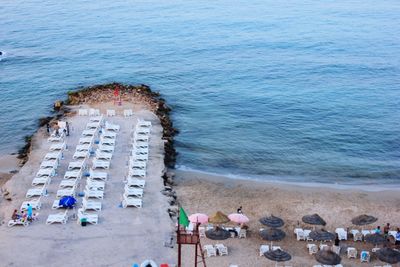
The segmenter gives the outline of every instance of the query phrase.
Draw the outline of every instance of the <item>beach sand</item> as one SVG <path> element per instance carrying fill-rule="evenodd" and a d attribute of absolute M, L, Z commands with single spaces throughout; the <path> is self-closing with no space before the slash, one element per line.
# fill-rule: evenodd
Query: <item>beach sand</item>
<path fill-rule="evenodd" d="M 393 227 L 400 227 L 400 196 L 398 186 L 391 190 L 382 191 L 377 188 L 369 188 L 375 190 L 374 192 L 362 190 L 352 187 L 346 189 L 324 188 L 323 185 L 310 187 L 295 185 L 232 179 L 195 172 L 181 171 L 176 171 L 175 188 L 180 203 L 184 208 L 188 215 L 194 213 L 204 213 L 209 215 L 219 210 L 226 214 L 235 213 L 239 206 L 243 206 L 243 213 L 249 217 L 250 234 L 246 239 L 231 238 L 223 241 L 215 241 L 205 238 L 201 239 L 201 245 L 222 243 L 228 247 L 229 256 L 222 256 L 207 258 L 207 266 L 216 267 L 236 264 L 241 267 L 275 266 L 275 264 L 264 257 L 259 257 L 259 248 L 261 244 L 270 244 L 270 242 L 261 240 L 258 234 L 260 228 L 265 227 L 258 222 L 259 218 L 272 214 L 282 218 L 285 222 L 283 229 L 286 233 L 286 238 L 282 241 L 274 243 L 293 256 L 292 260 L 284 265 L 297 266 L 312 266 L 319 263 L 313 257 L 308 254 L 305 241 L 296 241 L 293 229 L 298 226 L 313 229 L 301 222 L 302 215 L 317 213 L 321 215 L 327 222 L 326 230 L 333 231 L 339 227 L 354 229 L 361 229 L 358 227 L 352 226 L 350 220 L 354 217 L 364 213 L 376 216 L 379 220 L 372 225 L 366 227 L 363 229 L 372 229 L 379 225 L 383 226 L 389 221 Z M 358 250 L 363 249 L 371 250 L 373 245 L 348 241 L 341 241 L 343 266 L 371 266 L 384 264 L 373 257 L 372 263 L 360 263 L 360 258 L 348 260 L 344 252 L 346 246 L 355 246 Z M 194 259 L 194 248 L 184 248 L 184 266 L 192 266 Z"/>
<path fill-rule="evenodd" d="M 156 115 L 143 106 L 126 103 L 122 106 L 116 106 L 110 101 L 109 103 L 94 104 L 90 107 L 99 108 L 104 115 L 107 108 L 116 109 L 118 116 L 109 118 L 105 117 L 107 121 L 120 125 L 121 129 L 117 135 L 115 151 L 108 171 L 109 176 L 105 188 L 105 196 L 102 202 L 103 208 L 99 215 L 99 224 L 83 227 L 79 225 L 74 217 L 75 210 L 70 210 L 68 224 L 61 224 L 45 225 L 47 216 L 60 211 L 51 209 L 53 202 L 56 198 L 56 192 L 74 152 L 80 136 L 90 117 L 71 116 L 66 118 L 71 128 L 71 135 L 65 139 L 68 147 L 57 171 L 58 175 L 53 178 L 48 188 L 48 196 L 42 196 L 42 207 L 39 211 L 39 220 L 26 227 L 21 226 L 7 227 L 7 223 L 11 216 L 13 209 L 19 209 L 27 191 L 31 187 L 31 182 L 39 168 L 40 163 L 52 144 L 47 141 L 47 133 L 43 127 L 33 137 L 32 150 L 27 163 L 1 188 L 11 193 L 12 201 L 1 199 L 0 206 L 0 266 L 131 266 L 135 263 L 140 263 L 147 259 L 152 259 L 159 263 L 176 263 L 176 251 L 164 246 L 164 241 L 170 236 L 174 226 L 167 211 L 169 207 L 168 200 L 160 191 L 164 188 L 163 181 L 161 177 L 164 170 L 164 140 L 162 140 L 162 128 Z M 152 122 L 150 141 L 150 151 L 142 209 L 130 208 L 124 209 L 120 207 L 124 186 L 123 181 L 128 171 L 128 159 L 130 148 L 130 139 L 133 127 L 138 117 Z M 125 118 L 121 116 L 123 108 L 133 108 L 135 117 Z M 86 179 L 82 178 L 77 192 L 82 192 L 84 188 Z M 82 198 L 78 196 L 78 208 Z M 88 162 L 91 167 L 91 158 Z M 77 110 L 76 106 L 71 108 Z"/>

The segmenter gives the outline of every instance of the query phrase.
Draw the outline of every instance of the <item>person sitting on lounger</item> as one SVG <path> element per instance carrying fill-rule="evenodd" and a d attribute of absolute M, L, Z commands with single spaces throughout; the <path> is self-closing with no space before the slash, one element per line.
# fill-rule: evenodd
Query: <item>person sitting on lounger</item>
<path fill-rule="evenodd" d="M 24 222 L 27 220 L 27 215 L 28 214 L 24 213 L 24 211 L 21 211 L 21 221 Z"/>
<path fill-rule="evenodd" d="M 11 220 L 15 220 L 19 219 L 20 216 L 19 215 L 17 209 L 15 209 L 13 213 L 11 218 L 13 219 Z"/>
<path fill-rule="evenodd" d="M 380 226 L 376 226 L 378 227 L 375 229 L 374 228 L 374 233 L 377 234 L 381 234 L 382 232 L 380 228 Z"/>

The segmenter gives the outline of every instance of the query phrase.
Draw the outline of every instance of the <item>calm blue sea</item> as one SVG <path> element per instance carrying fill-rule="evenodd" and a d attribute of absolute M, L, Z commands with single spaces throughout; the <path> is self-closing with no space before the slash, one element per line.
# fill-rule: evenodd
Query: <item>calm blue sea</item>
<path fill-rule="evenodd" d="M 66 92 L 80 86 L 116 81 L 128 83 L 145 83 L 163 94 L 174 111 L 173 118 L 181 133 L 176 137 L 179 156 L 178 167 L 238 176 L 291 181 L 334 183 L 383 183 L 400 182 L 400 0 L 341 0 L 313 1 L 309 0 L 197 1 L 190 0 L 152 1 L 100 0 L 96 1 L 0 0 L 0 51 L 6 51 L 0 62 L 0 152 L 13 153 L 22 143 L 23 136 L 35 132 L 37 118 L 48 115 L 54 100 L 66 98 Z"/>

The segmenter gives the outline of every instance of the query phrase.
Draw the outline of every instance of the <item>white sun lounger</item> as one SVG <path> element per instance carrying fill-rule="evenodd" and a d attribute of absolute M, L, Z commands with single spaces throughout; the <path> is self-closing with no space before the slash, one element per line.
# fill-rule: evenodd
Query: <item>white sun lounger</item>
<path fill-rule="evenodd" d="M 28 208 L 28 204 L 33 208 L 31 209 L 39 210 L 41 207 L 41 197 L 38 197 L 40 198 L 30 200 L 28 201 L 24 201 L 22 204 L 20 209 L 23 210 L 27 210 Z"/>
<path fill-rule="evenodd" d="M 137 127 L 151 127 L 152 125 L 151 121 L 141 120 L 143 119 L 138 119 L 137 124 L 136 128 Z"/>
<path fill-rule="evenodd" d="M 82 175 L 82 171 L 79 169 L 80 170 L 76 170 L 66 171 L 66 172 L 64 176 L 64 179 L 81 179 Z"/>
<path fill-rule="evenodd" d="M 137 134 L 135 131 L 133 138 L 134 142 L 139 141 L 148 142 L 149 140 L 149 135 Z"/>
<path fill-rule="evenodd" d="M 145 186 L 146 181 L 141 179 L 134 178 L 130 178 L 128 177 L 126 181 L 126 186 L 129 187 L 135 187 L 144 188 Z"/>
<path fill-rule="evenodd" d="M 133 116 L 133 112 L 132 109 L 125 109 L 123 112 L 124 117 L 129 117 Z"/>
<path fill-rule="evenodd" d="M 130 161 L 129 166 L 131 167 L 129 168 L 136 169 L 146 169 L 147 164 L 146 161 Z"/>
<path fill-rule="evenodd" d="M 64 135 L 60 133 L 60 135 L 58 136 L 50 136 L 48 139 L 49 142 L 58 142 L 63 141 L 64 137 Z"/>
<path fill-rule="evenodd" d="M 136 155 L 148 155 L 149 151 L 149 149 L 147 148 L 135 148 L 131 151 L 131 155 L 133 156 Z"/>
<path fill-rule="evenodd" d="M 102 203 L 98 201 L 88 200 L 84 197 L 82 200 L 82 207 L 83 211 L 90 210 L 101 211 L 102 205 Z"/>
<path fill-rule="evenodd" d="M 101 168 L 105 169 L 109 169 L 110 167 L 110 163 L 111 162 L 102 160 L 94 159 L 93 160 L 92 165 L 92 169 Z"/>
<path fill-rule="evenodd" d="M 76 151 L 73 156 L 73 159 L 86 158 L 88 158 L 90 155 L 89 151 Z"/>
<path fill-rule="evenodd" d="M 104 152 L 113 153 L 115 148 L 115 146 L 102 144 L 99 144 L 98 149 L 99 151 Z"/>
<path fill-rule="evenodd" d="M 40 165 L 40 169 L 46 169 L 50 168 L 51 169 L 55 169 L 57 168 L 59 163 L 58 164 L 58 160 L 46 160 L 42 161 Z"/>
<path fill-rule="evenodd" d="M 43 185 L 47 185 L 51 183 L 51 177 L 49 176 L 42 176 L 40 177 L 35 177 L 32 181 L 32 186 Z"/>
<path fill-rule="evenodd" d="M 112 155 L 112 153 L 104 152 L 101 151 L 97 149 L 95 153 L 96 160 L 97 159 L 111 160 L 112 158 L 113 153 Z"/>
<path fill-rule="evenodd" d="M 57 199 L 53 201 L 52 209 L 56 209 L 63 208 L 63 206 L 59 205 L 60 201 L 61 200 Z"/>
<path fill-rule="evenodd" d="M 87 179 L 86 188 L 89 190 L 104 190 L 105 188 L 105 182 L 103 181 L 96 181 L 91 179 Z"/>
<path fill-rule="evenodd" d="M 100 122 L 90 122 L 86 124 L 86 129 L 90 130 L 91 129 L 97 130 L 100 125 Z"/>
<path fill-rule="evenodd" d="M 79 109 L 78 111 L 78 115 L 81 116 L 87 116 L 88 114 L 88 110 L 86 109 Z"/>
<path fill-rule="evenodd" d="M 150 133 L 150 128 L 144 127 L 136 127 L 136 134 L 139 135 L 149 135 Z"/>
<path fill-rule="evenodd" d="M 47 160 L 61 160 L 63 157 L 63 155 L 62 151 L 57 151 L 55 152 L 50 152 L 45 155 L 44 159 Z"/>
<path fill-rule="evenodd" d="M 114 146 L 115 144 L 115 139 L 107 138 L 103 138 L 101 135 L 100 140 L 100 145 L 107 145 Z"/>
<path fill-rule="evenodd" d="M 99 122 L 97 123 L 101 124 L 103 120 L 103 115 L 98 115 L 100 116 L 97 116 L 89 118 L 89 122 Z"/>
<path fill-rule="evenodd" d="M 89 171 L 90 177 L 89 175 L 89 179 L 94 180 L 101 180 L 106 181 L 108 176 L 109 175 L 105 172 L 96 172 L 90 169 Z"/>
<path fill-rule="evenodd" d="M 61 198 L 67 196 L 75 196 L 75 190 L 76 188 L 74 187 L 72 188 L 65 188 L 57 190 L 56 198 L 57 196 L 57 198 Z"/>
<path fill-rule="evenodd" d="M 36 177 L 51 176 L 55 176 L 56 174 L 55 168 L 45 168 L 43 169 L 39 169 L 39 170 L 36 175 Z"/>
<path fill-rule="evenodd" d="M 83 137 L 79 138 L 79 139 L 78 143 L 82 145 L 83 144 L 92 144 L 94 139 L 93 135 L 92 137 Z"/>
<path fill-rule="evenodd" d="M 347 231 L 343 228 L 336 228 L 335 233 L 338 234 L 339 240 L 347 240 Z"/>
<path fill-rule="evenodd" d="M 100 110 L 99 109 L 95 109 L 91 108 L 90 110 L 89 108 L 89 116 L 100 116 Z"/>
<path fill-rule="evenodd" d="M 64 142 L 62 143 L 56 143 L 51 145 L 50 147 L 50 151 L 62 151 L 66 149 L 66 143 Z"/>
<path fill-rule="evenodd" d="M 85 168 L 86 164 L 85 165 L 85 160 L 80 160 L 82 161 L 78 161 L 70 162 L 67 169 L 70 171 L 73 170 L 81 170 Z"/>
<path fill-rule="evenodd" d="M 217 249 L 219 256 L 228 255 L 228 248 L 222 244 L 216 244 L 215 247 Z"/>
<path fill-rule="evenodd" d="M 204 251 L 206 252 L 207 256 L 207 257 L 216 256 L 217 254 L 216 255 L 216 250 L 214 246 L 212 245 L 204 245 L 203 250 Z"/>
<path fill-rule="evenodd" d="M 85 143 L 87 144 L 83 144 L 77 145 L 75 151 L 80 152 L 88 152 L 90 150 L 91 146 L 91 144 Z"/>
<path fill-rule="evenodd" d="M 93 213 L 89 213 L 85 211 L 81 208 L 79 208 L 77 213 L 78 217 L 77 223 L 80 224 L 82 219 L 86 219 L 87 223 L 94 224 L 94 225 L 98 224 L 98 214 Z"/>
<path fill-rule="evenodd" d="M 79 179 L 70 179 L 66 180 L 62 180 L 60 183 L 59 186 L 60 189 L 65 188 L 73 188 L 77 186 L 78 180 Z"/>
<path fill-rule="evenodd" d="M 148 154 L 142 154 L 136 155 L 137 154 L 130 156 L 129 160 L 133 162 L 136 161 L 148 161 Z"/>
<path fill-rule="evenodd" d="M 27 220 L 18 219 L 16 220 L 9 220 L 8 225 L 8 227 L 11 227 L 17 225 L 21 225 L 25 226 L 25 227 L 29 225 L 29 221 Z"/>
<path fill-rule="evenodd" d="M 63 212 L 55 214 L 50 214 L 47 219 L 46 222 L 47 225 L 54 223 L 59 223 L 66 224 L 68 219 L 68 215 L 67 214 L 68 210 L 65 210 L 65 212 Z"/>
<path fill-rule="evenodd" d="M 81 136 L 84 137 L 93 137 L 96 133 L 97 130 L 95 129 L 86 129 L 88 130 L 83 130 Z"/>
<path fill-rule="evenodd" d="M 124 195 L 123 194 L 123 199 L 122 204 L 123 208 L 125 208 L 129 206 L 137 207 L 138 208 L 142 208 L 142 199 L 137 198 L 133 197 L 128 197 Z"/>
<path fill-rule="evenodd" d="M 102 138 L 107 139 L 115 139 L 117 135 L 115 132 L 105 131 L 104 131 L 101 136 Z"/>
<path fill-rule="evenodd" d="M 106 115 L 109 117 L 117 116 L 116 115 L 116 114 L 115 110 L 111 109 L 107 109 L 106 111 Z"/>
<path fill-rule="evenodd" d="M 135 169 L 131 169 L 131 167 L 129 170 L 128 177 L 133 178 L 145 178 L 146 176 L 146 170 Z"/>
<path fill-rule="evenodd" d="M 124 195 L 128 197 L 133 197 L 142 198 L 143 196 L 143 189 L 137 188 L 127 187 L 129 186 L 125 185 L 124 190 Z"/>
<path fill-rule="evenodd" d="M 98 190 L 88 190 L 87 186 L 84 191 L 85 197 L 87 199 L 92 198 L 103 199 L 104 197 L 104 191 Z"/>
<path fill-rule="evenodd" d="M 149 143 L 148 142 L 138 141 L 134 141 L 132 145 L 133 148 L 147 148 L 149 147 Z"/>
<path fill-rule="evenodd" d="M 109 123 L 106 120 L 105 124 L 105 127 L 106 131 L 118 131 L 120 130 L 120 126 L 116 124 Z"/>
<path fill-rule="evenodd" d="M 46 187 L 44 185 L 43 187 L 37 188 L 32 188 L 28 189 L 27 193 L 26 194 L 26 198 L 39 197 L 45 194 Z"/>
<path fill-rule="evenodd" d="M 265 255 L 263 254 L 269 251 L 269 245 L 261 245 L 259 251 L 259 255 L 260 257 Z"/>

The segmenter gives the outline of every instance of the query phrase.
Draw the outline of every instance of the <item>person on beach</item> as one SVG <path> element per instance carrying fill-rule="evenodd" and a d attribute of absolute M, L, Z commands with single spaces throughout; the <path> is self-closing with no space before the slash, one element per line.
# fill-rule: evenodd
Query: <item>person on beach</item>
<path fill-rule="evenodd" d="M 50 126 L 48 122 L 46 125 L 48 135 L 50 135 Z"/>
<path fill-rule="evenodd" d="M 242 206 L 240 206 L 237 210 L 238 215 L 239 214 L 242 214 Z"/>
<path fill-rule="evenodd" d="M 66 122 L 66 135 L 69 136 L 70 131 L 69 124 L 70 123 Z"/>
<path fill-rule="evenodd" d="M 377 234 L 381 234 L 382 232 L 380 226 L 376 226 L 378 227 L 375 229 L 374 228 L 374 233 Z"/>
<path fill-rule="evenodd" d="M 27 207 L 27 214 L 28 220 L 32 221 L 30 220 L 32 220 L 32 216 L 33 210 L 32 212 L 32 207 L 28 202 Z"/>
<path fill-rule="evenodd" d="M 20 217 L 19 216 L 17 209 L 15 209 L 13 213 L 11 218 L 13 219 L 11 220 L 16 220 Z"/>
<path fill-rule="evenodd" d="M 397 231 L 395 240 L 395 244 L 396 246 L 400 246 L 400 228 L 397 228 Z"/>
<path fill-rule="evenodd" d="M 56 129 L 55 133 L 56 137 L 59 137 L 60 136 L 59 129 Z"/>
<path fill-rule="evenodd" d="M 20 221 L 25 222 L 27 219 L 27 214 L 23 212 L 25 211 L 21 211 L 21 216 L 22 220 Z"/>

